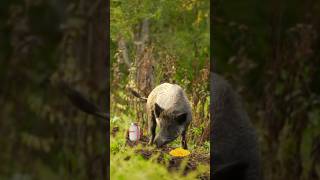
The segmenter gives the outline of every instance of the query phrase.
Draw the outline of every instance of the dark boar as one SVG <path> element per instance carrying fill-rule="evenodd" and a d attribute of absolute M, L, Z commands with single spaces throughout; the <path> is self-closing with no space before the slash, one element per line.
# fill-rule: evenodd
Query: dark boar
<path fill-rule="evenodd" d="M 212 73 L 211 74 L 211 138 L 213 145 L 211 149 L 211 159 L 213 166 L 213 170 L 217 172 L 213 174 L 213 179 L 230 179 L 232 174 L 243 174 L 243 177 L 238 176 L 238 178 L 231 178 L 231 179 L 260 180 L 260 154 L 258 148 L 257 136 L 255 130 L 251 124 L 248 116 L 241 103 L 238 95 L 234 92 L 229 84 L 223 78 L 216 74 Z"/>
<path fill-rule="evenodd" d="M 176 139 L 180 134 L 182 137 L 182 148 L 187 149 L 186 133 L 189 125 L 192 119 L 192 111 L 189 102 L 185 93 L 181 87 L 175 84 L 163 83 L 152 90 L 148 97 L 149 98 L 142 98 L 139 94 L 132 90 L 133 94 L 138 97 L 142 99 L 146 100 L 146 110 L 148 118 L 148 128 L 151 135 L 150 139 L 149 144 L 155 143 L 158 148 Z M 156 128 L 158 124 L 160 131 L 156 136 Z"/>

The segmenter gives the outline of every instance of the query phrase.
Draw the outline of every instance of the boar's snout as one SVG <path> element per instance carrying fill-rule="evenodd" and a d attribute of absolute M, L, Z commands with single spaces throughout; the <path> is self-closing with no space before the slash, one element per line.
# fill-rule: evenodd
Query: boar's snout
<path fill-rule="evenodd" d="M 161 147 L 166 143 L 161 139 L 156 139 L 155 142 L 157 148 Z"/>
<path fill-rule="evenodd" d="M 183 125 L 174 124 L 171 124 L 161 127 L 160 131 L 155 138 L 155 140 L 154 141 L 157 147 L 160 147 L 173 141 L 180 135 L 183 130 L 185 126 Z"/>
<path fill-rule="evenodd" d="M 157 147 L 158 148 L 163 146 L 174 140 L 174 138 L 170 139 L 168 138 L 156 137 L 155 139 L 155 143 Z"/>

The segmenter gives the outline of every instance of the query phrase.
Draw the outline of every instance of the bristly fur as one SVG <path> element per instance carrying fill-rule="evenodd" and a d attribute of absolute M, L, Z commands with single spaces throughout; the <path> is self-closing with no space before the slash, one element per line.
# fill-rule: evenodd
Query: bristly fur
<path fill-rule="evenodd" d="M 230 163 L 241 161 L 241 164 L 246 164 L 246 166 L 230 166 L 233 168 L 228 168 L 230 173 L 244 173 L 244 180 L 261 180 L 261 166 L 259 149 L 257 135 L 242 104 L 241 99 L 226 80 L 217 74 L 211 73 L 211 107 L 210 105 L 211 113 L 211 139 L 214 148 L 211 149 L 211 154 L 212 156 L 211 161 L 213 164 L 213 169 L 219 169 Z"/>
<path fill-rule="evenodd" d="M 181 144 L 184 149 L 187 149 L 187 143 L 186 136 L 189 124 L 192 120 L 192 110 L 188 99 L 183 89 L 179 85 L 167 83 L 162 83 L 154 88 L 150 93 L 147 98 L 143 97 L 138 93 L 131 88 L 127 88 L 134 96 L 141 99 L 146 102 L 146 112 L 148 119 L 148 131 L 151 136 L 149 142 L 150 145 L 154 144 L 158 147 L 160 147 L 175 140 L 180 134 L 182 138 Z M 156 130 L 157 126 L 160 128 L 159 133 L 156 134 Z"/>
<path fill-rule="evenodd" d="M 245 175 L 246 169 L 248 168 L 248 164 L 242 161 L 237 161 L 227 164 L 226 164 L 220 167 L 216 170 L 214 170 L 212 175 L 212 179 L 219 180 L 245 180 L 246 176 Z"/>

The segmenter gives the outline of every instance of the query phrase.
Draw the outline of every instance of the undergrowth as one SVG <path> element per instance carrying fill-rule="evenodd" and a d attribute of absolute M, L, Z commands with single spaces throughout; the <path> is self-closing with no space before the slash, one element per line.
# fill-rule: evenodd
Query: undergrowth
<path fill-rule="evenodd" d="M 185 168 L 188 158 L 184 159 L 179 168 L 179 170 L 171 171 L 168 170 L 168 166 L 170 158 L 171 158 L 169 154 L 162 154 L 162 161 L 160 164 L 157 160 L 162 150 L 156 150 L 152 147 L 148 146 L 147 147 L 143 147 L 140 145 L 132 147 L 126 145 L 126 136 L 127 130 L 130 125 L 130 123 L 134 121 L 133 115 L 127 115 L 123 114 L 119 116 L 113 115 L 111 118 L 111 125 L 110 123 L 111 130 L 117 127 L 117 132 L 112 136 L 110 136 L 110 158 L 111 162 L 110 173 L 110 179 L 117 179 L 122 180 L 130 179 L 134 180 L 137 179 L 141 180 L 146 179 L 160 180 L 165 179 L 175 180 L 184 179 L 197 179 L 202 174 L 209 172 L 209 164 L 199 164 L 196 170 L 190 172 L 186 175 L 182 172 Z M 209 142 L 205 142 L 202 146 L 198 146 L 195 144 L 189 144 L 189 150 L 193 153 L 200 153 L 205 154 L 209 156 L 210 148 Z M 143 158 L 145 157 L 135 152 L 140 149 L 157 151 L 153 153 L 149 159 Z M 169 144 L 171 148 L 180 147 L 180 138 Z"/>

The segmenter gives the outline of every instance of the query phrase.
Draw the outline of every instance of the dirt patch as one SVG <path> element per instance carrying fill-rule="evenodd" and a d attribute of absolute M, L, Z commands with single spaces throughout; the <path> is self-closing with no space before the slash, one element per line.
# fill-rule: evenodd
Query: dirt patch
<path fill-rule="evenodd" d="M 153 154 L 157 154 L 159 155 L 157 159 L 158 163 L 165 165 L 166 165 L 169 171 L 180 171 L 181 169 L 181 163 L 185 160 L 183 159 L 187 159 L 187 162 L 185 166 L 183 171 L 185 175 L 192 171 L 196 170 L 199 164 L 205 164 L 209 165 L 210 161 L 210 157 L 209 154 L 207 154 L 196 152 L 191 152 L 190 156 L 186 157 L 174 157 L 170 155 L 169 154 L 169 153 L 173 148 L 166 146 L 160 149 L 155 148 L 153 149 L 144 149 L 144 147 L 148 146 L 149 138 L 146 136 L 142 136 L 140 140 L 137 142 L 133 142 L 129 140 L 128 135 L 126 139 L 126 142 L 127 146 L 133 147 L 138 145 L 141 144 L 143 148 L 136 150 L 137 155 L 138 154 L 139 154 L 146 159 L 150 159 Z M 199 179 L 204 179 L 202 180 L 210 179 L 210 175 L 209 172 L 200 176 L 199 175 Z"/>

